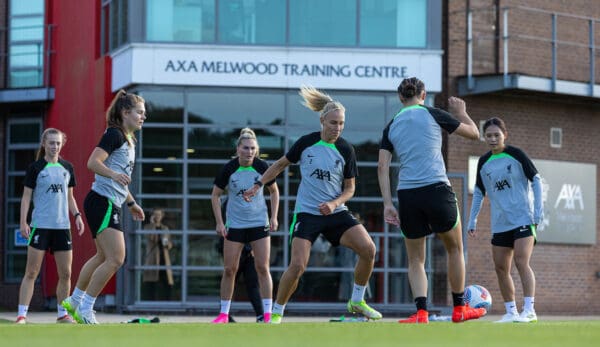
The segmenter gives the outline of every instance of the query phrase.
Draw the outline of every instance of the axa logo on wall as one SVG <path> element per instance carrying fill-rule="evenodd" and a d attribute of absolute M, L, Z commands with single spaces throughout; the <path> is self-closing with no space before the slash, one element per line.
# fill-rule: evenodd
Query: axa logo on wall
<path fill-rule="evenodd" d="M 375 50 L 357 49 L 349 50 L 326 48 L 251 47 L 191 46 L 185 49 L 181 46 L 148 44 L 134 44 L 113 54 L 112 85 L 113 90 L 125 87 L 130 84 L 149 84 L 254 87 L 296 88 L 304 84 L 311 84 L 319 88 L 394 91 L 401 80 L 406 77 L 417 76 L 424 80 L 428 90 L 432 92 L 441 92 L 442 52 L 430 50 Z"/>
<path fill-rule="evenodd" d="M 544 205 L 544 219 L 538 226 L 538 241 L 560 243 L 594 244 L 596 240 L 596 198 L 597 194 L 596 187 L 596 165 L 590 164 L 540 160 L 533 160 L 542 177 L 542 198 Z"/>

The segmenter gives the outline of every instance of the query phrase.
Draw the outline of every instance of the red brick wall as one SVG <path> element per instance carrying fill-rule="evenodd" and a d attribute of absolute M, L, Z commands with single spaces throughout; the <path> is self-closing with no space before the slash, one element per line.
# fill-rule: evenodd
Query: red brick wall
<path fill-rule="evenodd" d="M 505 120 L 508 128 L 507 142 L 523 149 L 531 158 L 538 159 L 591 163 L 600 166 L 598 135 L 600 128 L 600 108 L 597 100 L 546 93 L 530 93 L 522 91 L 507 91 L 498 93 L 465 97 L 468 112 L 476 123 L 492 116 L 500 116 Z M 600 314 L 600 302 L 594 299 L 600 295 L 600 279 L 596 278 L 596 272 L 600 271 L 600 246 L 538 244 L 535 248 L 531 263 L 537 279 L 536 298 L 536 308 L 539 314 Z M 487 199 L 479 218 L 477 239 L 468 239 L 467 283 L 478 283 L 489 289 L 495 301 L 493 312 L 500 313 L 504 310 L 491 258 L 489 205 Z M 465 16 L 460 14 L 467 1 L 450 1 L 448 13 L 453 14 L 448 19 L 446 90 L 449 94 L 456 94 L 457 77 L 466 76 Z M 510 59 L 511 72 L 519 72 L 535 76 L 549 76 L 550 51 L 545 55 L 540 52 L 539 45 L 519 44 L 517 49 L 512 49 Z M 572 14 L 600 18 L 600 3 L 593 0 L 560 1 L 556 0 L 501 1 L 501 5 L 519 5 Z M 450 136 L 448 143 L 448 170 L 452 172 L 466 172 L 468 156 L 480 155 L 488 150 L 483 142 L 465 140 L 456 136 Z M 559 79 L 589 82 L 587 63 L 587 49 L 572 48 L 559 54 L 558 67 Z M 559 22 L 559 39 L 587 43 L 587 23 L 581 24 L 581 20 L 567 18 Z M 522 35 L 544 35 L 540 19 L 543 15 L 519 16 L 519 20 L 508 24 Z M 550 127 L 558 127 L 563 129 L 563 147 L 558 149 L 550 147 Z M 522 289 L 518 274 L 513 267 L 517 301 L 518 305 L 522 306 Z M 493 5 L 493 0 L 470 0 L 471 6 L 479 7 Z M 600 30 L 596 30 L 596 43 L 600 42 Z M 477 65 L 480 72 L 486 67 L 485 63 Z M 597 211 L 597 226 L 600 226 L 600 211 Z M 444 95 L 437 100 L 442 104 L 448 95 Z M 596 85 L 600 80 L 600 72 L 597 68 Z M 484 27 L 485 20 L 479 20 L 480 26 Z"/>

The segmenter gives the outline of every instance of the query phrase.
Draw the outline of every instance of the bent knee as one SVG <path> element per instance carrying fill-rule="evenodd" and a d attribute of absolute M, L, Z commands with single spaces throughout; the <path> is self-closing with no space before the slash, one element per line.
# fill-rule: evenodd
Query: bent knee
<path fill-rule="evenodd" d="M 296 277 L 300 277 L 305 271 L 306 270 L 306 266 L 302 264 L 295 263 L 291 263 L 288 268 L 289 273 L 290 273 L 296 276 Z"/>
<path fill-rule="evenodd" d="M 370 242 L 366 244 L 359 250 L 358 255 L 363 258 L 371 260 L 374 260 L 376 252 L 376 248 L 374 243 L 371 240 Z"/>

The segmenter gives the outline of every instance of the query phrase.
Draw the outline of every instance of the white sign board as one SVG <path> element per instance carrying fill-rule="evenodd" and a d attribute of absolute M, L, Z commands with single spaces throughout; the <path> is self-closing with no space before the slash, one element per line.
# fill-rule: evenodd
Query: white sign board
<path fill-rule="evenodd" d="M 400 50 L 280 47 L 218 46 L 151 44 L 132 44 L 114 53 L 112 57 L 112 90 L 114 91 L 132 84 L 205 86 L 255 87 L 276 88 L 297 88 L 304 84 L 327 89 L 395 91 L 402 79 L 415 76 L 423 80 L 429 92 L 440 92 L 442 88 L 442 51 L 424 50 Z"/>

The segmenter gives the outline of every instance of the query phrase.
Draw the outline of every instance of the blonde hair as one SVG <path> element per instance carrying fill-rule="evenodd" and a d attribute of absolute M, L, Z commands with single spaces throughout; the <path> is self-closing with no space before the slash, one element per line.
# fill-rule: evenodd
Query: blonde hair
<path fill-rule="evenodd" d="M 67 140 L 67 138 L 65 133 L 55 128 L 47 128 L 42 134 L 40 145 L 40 146 L 36 154 L 36 160 L 38 160 L 44 158 L 46 153 L 45 150 L 44 144 L 49 134 L 56 134 L 61 135 L 62 139 L 62 144 L 61 148 L 63 147 Z"/>
<path fill-rule="evenodd" d="M 136 107 L 136 104 L 146 102 L 143 98 L 135 94 L 129 93 L 122 89 L 117 92 L 110 105 L 106 113 L 106 120 L 108 128 L 113 127 L 119 129 L 123 134 L 131 146 L 133 145 L 131 137 L 127 135 L 123 127 L 123 123 L 122 110 L 130 110 Z M 135 138 L 132 139 L 135 141 Z"/>
<path fill-rule="evenodd" d="M 257 149 L 256 155 L 258 158 L 259 154 L 260 148 L 258 144 L 258 140 L 257 139 L 254 131 L 250 128 L 246 127 L 246 128 L 241 129 L 239 138 L 238 139 L 237 144 L 238 148 L 240 146 L 242 141 L 248 139 L 252 139 L 256 141 Z"/>
<path fill-rule="evenodd" d="M 345 113 L 345 107 L 339 102 L 334 100 L 327 94 L 311 86 L 303 86 L 300 88 L 299 95 L 304 99 L 303 105 L 312 110 L 320 113 L 320 119 L 324 118 L 328 113 L 336 110 L 340 110 Z"/>

